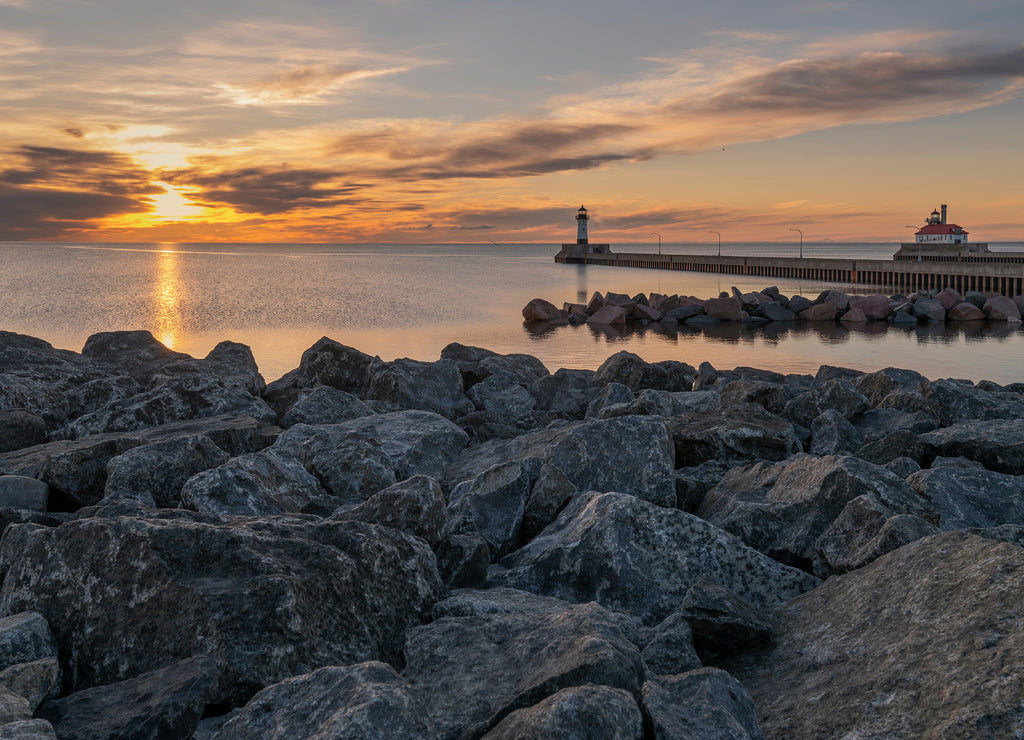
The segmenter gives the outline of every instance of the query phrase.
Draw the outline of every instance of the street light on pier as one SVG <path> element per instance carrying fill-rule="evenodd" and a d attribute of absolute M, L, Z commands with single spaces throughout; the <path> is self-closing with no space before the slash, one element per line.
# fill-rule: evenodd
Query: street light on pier
<path fill-rule="evenodd" d="M 798 232 L 800 235 L 800 249 L 799 256 L 802 260 L 803 235 L 802 229 L 794 228 L 789 228 L 789 230 Z"/>
<path fill-rule="evenodd" d="M 713 233 L 717 234 L 718 238 L 718 255 L 720 258 L 721 254 L 721 234 L 720 232 L 711 230 L 707 233 Z"/>
<path fill-rule="evenodd" d="M 662 237 L 660 233 L 656 232 L 649 232 L 650 234 L 658 236 L 658 253 L 660 256 L 661 252 L 661 243 Z"/>

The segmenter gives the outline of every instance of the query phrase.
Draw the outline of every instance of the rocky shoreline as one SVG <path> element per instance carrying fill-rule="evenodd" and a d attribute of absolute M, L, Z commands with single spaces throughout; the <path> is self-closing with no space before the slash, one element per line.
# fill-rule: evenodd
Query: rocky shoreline
<path fill-rule="evenodd" d="M 40 339 L 0 331 L 0 738 L 250 738 L 353 737 L 436 738 L 597 737 L 607 738 L 1012 737 L 1024 730 L 1024 612 L 1024 385 L 927 378 L 912 370 L 890 368 L 868 373 L 824 365 L 814 376 L 658 362 L 620 351 L 595 370 L 547 369 L 537 358 L 451 344 L 436 362 L 383 361 L 326 338 L 305 351 L 296 370 L 266 385 L 247 346 L 224 341 L 202 360 L 170 351 L 146 332 L 111 332 L 91 336 L 80 353 L 56 349 Z"/>

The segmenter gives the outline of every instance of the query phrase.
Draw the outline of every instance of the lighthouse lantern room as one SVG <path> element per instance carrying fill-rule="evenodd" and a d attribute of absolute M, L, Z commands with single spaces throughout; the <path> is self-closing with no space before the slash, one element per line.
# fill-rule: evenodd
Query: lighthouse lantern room
<path fill-rule="evenodd" d="M 556 257 L 567 262 L 586 262 L 586 256 L 593 254 L 611 254 L 610 244 L 590 244 L 588 236 L 588 229 L 589 215 L 585 206 L 581 205 L 577 211 L 575 218 L 577 223 L 577 239 L 575 244 L 562 244 L 562 249 Z"/>

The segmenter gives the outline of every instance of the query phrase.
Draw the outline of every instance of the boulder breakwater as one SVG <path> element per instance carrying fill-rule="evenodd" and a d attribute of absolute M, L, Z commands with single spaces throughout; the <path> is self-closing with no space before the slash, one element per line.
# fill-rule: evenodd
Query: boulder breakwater
<path fill-rule="evenodd" d="M 702 299 L 691 296 L 665 295 L 655 293 L 632 296 L 611 292 L 606 295 L 596 291 L 588 303 L 564 303 L 561 308 L 541 298 L 533 299 L 523 309 L 524 320 L 531 322 L 578 325 L 585 323 L 601 326 L 657 322 L 669 326 L 681 324 L 691 327 L 713 326 L 723 322 L 739 322 L 756 325 L 798 321 L 813 322 L 840 322 L 847 325 L 859 325 L 881 321 L 900 326 L 912 326 L 920 323 L 965 322 L 989 320 L 1021 324 L 1024 296 L 1018 295 L 1011 298 L 997 293 L 969 291 L 962 295 L 953 288 L 935 289 L 903 295 L 851 295 L 835 290 L 824 291 L 813 299 L 798 295 L 790 297 L 781 294 L 775 286 L 760 291 L 744 293 L 735 288 L 714 298 Z"/>
<path fill-rule="evenodd" d="M 1024 731 L 1024 612 L 1024 385 L 927 378 L 912 370 L 888 368 L 868 373 L 823 365 L 814 376 L 657 361 L 620 351 L 596 370 L 548 369 L 537 358 L 451 344 L 436 361 L 381 360 L 324 337 L 305 352 L 295 370 L 267 385 L 246 346 L 224 341 L 201 360 L 171 351 L 145 331 L 94 334 L 78 354 L 20 334 L 0 335 L 0 738 L 263 738 L 346 737 L 432 738 L 607 737 L 623 738 L 1012 737 Z"/>

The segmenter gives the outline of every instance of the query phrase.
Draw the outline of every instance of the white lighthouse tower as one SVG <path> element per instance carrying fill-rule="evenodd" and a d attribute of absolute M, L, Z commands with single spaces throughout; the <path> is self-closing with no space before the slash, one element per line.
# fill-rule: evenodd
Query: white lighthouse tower
<path fill-rule="evenodd" d="M 585 262 L 587 255 L 604 254 L 612 254 L 609 244 L 590 244 L 588 236 L 588 229 L 589 215 L 585 206 L 581 205 L 576 213 L 577 231 L 577 239 L 575 244 L 562 244 L 562 249 L 556 257 L 556 261 L 567 262 Z"/>
<path fill-rule="evenodd" d="M 586 208 L 581 204 L 576 216 L 577 224 L 577 245 L 588 245 L 588 223 L 589 217 Z"/>

